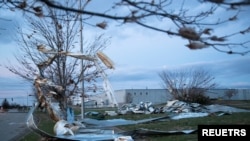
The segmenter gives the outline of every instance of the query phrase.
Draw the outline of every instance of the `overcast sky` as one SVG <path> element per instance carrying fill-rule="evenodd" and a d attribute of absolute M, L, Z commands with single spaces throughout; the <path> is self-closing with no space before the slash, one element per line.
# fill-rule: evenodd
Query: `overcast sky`
<path fill-rule="evenodd" d="M 156 32 L 151 30 L 140 27 L 134 24 L 120 25 L 116 22 L 110 21 L 106 30 L 103 30 L 86 25 L 84 35 L 86 39 L 90 39 L 97 35 L 103 34 L 108 37 L 111 37 L 110 44 L 104 52 L 108 56 L 112 59 L 115 65 L 115 69 L 108 72 L 108 77 L 114 90 L 123 89 L 142 89 L 147 88 L 151 89 L 158 88 L 162 88 L 160 84 L 161 81 L 158 75 L 159 72 L 165 69 L 174 69 L 190 67 L 203 67 L 209 69 L 215 77 L 215 81 L 219 84 L 220 87 L 229 88 L 250 88 L 250 56 L 248 55 L 243 56 L 239 55 L 230 55 L 216 51 L 212 48 L 208 48 L 200 50 L 191 50 L 184 46 L 189 42 L 178 37 L 171 37 L 163 33 Z M 8 64 L 8 60 L 15 64 L 13 54 L 18 46 L 13 40 L 15 33 L 14 29 L 17 24 L 19 27 L 25 26 L 22 20 L 21 12 L 8 12 L 1 10 L 0 13 L 0 17 L 11 20 L 12 21 L 0 20 L 1 29 L 0 30 L 0 89 L 0 97 L 4 97 L 3 94 L 12 89 L 26 95 L 29 93 L 29 86 L 24 84 L 19 78 L 6 70 L 3 65 Z M 231 29 L 236 29 L 241 26 L 249 26 L 250 18 L 245 16 L 245 18 L 238 21 L 233 24 L 218 28 L 217 31 L 222 33 L 227 32 Z M 153 21 L 157 25 L 161 25 L 164 23 Z M 250 12 L 248 9 L 243 16 L 246 15 Z M 198 6 L 196 9 L 202 8 Z M 244 37 L 250 39 L 249 36 Z"/>

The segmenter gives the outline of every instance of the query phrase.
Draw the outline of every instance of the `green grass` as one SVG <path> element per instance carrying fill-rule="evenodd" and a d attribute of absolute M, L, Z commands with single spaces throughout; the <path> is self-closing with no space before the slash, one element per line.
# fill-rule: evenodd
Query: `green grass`
<path fill-rule="evenodd" d="M 167 131 L 172 130 L 178 130 L 197 129 L 199 124 L 200 125 L 209 125 L 216 124 L 214 125 L 235 124 L 250 124 L 250 112 L 242 112 L 238 113 L 232 113 L 231 115 L 227 115 L 219 116 L 213 115 L 205 117 L 193 118 L 189 118 L 177 120 L 168 120 L 148 123 L 146 124 L 139 124 L 135 125 L 119 126 L 118 128 L 124 131 L 134 130 L 139 128 L 143 128 L 159 130 Z M 141 137 L 145 141 L 197 141 L 197 134 L 188 134 L 186 135 L 179 135 L 159 136 Z M 46 113 L 36 112 L 36 116 L 40 117 L 41 120 L 39 124 L 39 128 L 51 134 L 53 134 L 53 127 L 55 123 L 52 122 Z M 148 115 L 142 114 L 136 114 L 132 115 L 122 115 L 111 117 L 106 116 L 105 118 L 107 119 L 114 118 L 121 118 L 133 120 L 136 120 L 149 118 L 165 116 L 167 114 L 152 114 Z M 250 109 L 250 101 L 234 101 L 230 102 L 226 101 L 219 101 L 215 103 L 217 103 L 225 105 L 234 106 L 240 108 Z M 38 141 L 41 137 L 38 136 L 33 133 L 30 133 L 22 139 L 20 140 L 23 141 Z M 85 111 L 94 111 L 103 112 L 110 109 L 89 109 Z M 77 109 L 74 111 L 79 112 Z"/>
<path fill-rule="evenodd" d="M 38 127 L 40 129 L 47 132 L 48 133 L 52 135 L 54 134 L 53 129 L 53 125 L 54 127 L 55 122 L 53 122 L 50 118 L 47 113 L 38 111 L 37 110 L 34 114 L 34 118 L 39 120 Z M 21 141 L 41 141 L 41 136 L 33 132 L 31 132 L 25 136 L 24 137 L 19 140 Z"/>
<path fill-rule="evenodd" d="M 127 130 L 134 130 L 140 128 L 152 129 L 166 131 L 175 130 L 179 131 L 180 130 L 195 129 L 199 128 L 196 126 L 201 125 L 209 125 L 216 124 L 214 125 L 233 124 L 250 124 L 250 112 L 248 113 L 234 113 L 230 115 L 216 116 L 211 116 L 196 118 L 190 118 L 177 120 L 173 120 L 161 121 L 148 124 L 131 125 L 127 126 L 123 126 L 119 127 L 121 129 L 126 131 Z M 147 137 L 146 139 L 150 141 L 159 141 L 163 140 L 172 141 L 178 141 L 197 140 L 197 134 L 193 134 L 195 135 L 184 135 L 164 136 L 155 136 Z"/>

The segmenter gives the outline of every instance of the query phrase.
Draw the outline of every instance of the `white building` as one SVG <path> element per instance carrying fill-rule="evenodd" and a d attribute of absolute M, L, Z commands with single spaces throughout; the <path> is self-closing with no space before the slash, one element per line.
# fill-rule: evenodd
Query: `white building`
<path fill-rule="evenodd" d="M 165 89 L 124 89 L 122 90 L 115 90 L 115 97 L 117 101 L 118 104 L 121 105 L 127 103 L 132 103 L 137 104 L 141 102 L 151 102 L 154 104 L 160 104 L 165 103 L 169 100 L 172 100 L 172 97 L 169 91 Z M 211 98 L 209 99 L 213 99 L 234 100 L 250 100 L 250 89 L 211 89 L 205 94 Z M 88 97 L 89 101 L 95 101 L 96 103 L 94 104 L 92 103 L 93 106 L 102 107 L 108 107 L 112 106 L 111 103 L 112 103 L 108 97 L 105 93 L 100 94 L 92 95 Z M 231 90 L 235 91 L 234 92 L 234 96 L 233 94 L 230 98 L 226 93 Z"/>
<path fill-rule="evenodd" d="M 135 103 L 146 102 L 148 101 L 154 103 L 152 104 L 157 104 L 166 103 L 166 101 L 173 99 L 168 90 L 162 89 L 125 89 L 123 90 L 116 90 L 115 92 L 115 96 L 119 104 L 131 103 Z"/>
<path fill-rule="evenodd" d="M 216 99 L 231 100 L 250 100 L 250 89 L 212 89 L 208 91 L 207 95 L 212 99 Z M 229 95 L 226 93 L 230 91 L 234 91 L 234 94 L 230 97 L 231 96 L 227 96 Z"/>

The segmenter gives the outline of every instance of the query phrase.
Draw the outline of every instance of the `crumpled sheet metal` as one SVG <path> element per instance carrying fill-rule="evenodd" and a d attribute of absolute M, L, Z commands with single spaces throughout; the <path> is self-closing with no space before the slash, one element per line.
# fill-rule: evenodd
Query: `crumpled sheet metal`
<path fill-rule="evenodd" d="M 141 102 L 138 104 L 125 104 L 119 109 L 118 114 L 126 114 L 130 113 L 137 114 L 150 114 L 154 112 L 155 110 L 155 109 L 152 104 L 152 102 Z"/>
<path fill-rule="evenodd" d="M 77 134 L 73 136 L 58 136 L 58 138 L 71 140 L 76 141 L 134 141 L 134 140 L 131 136 L 127 136 L 115 134 L 100 134 L 90 133 L 87 133 L 83 134 Z M 60 141 L 65 141 L 63 140 L 57 140 Z"/>
<path fill-rule="evenodd" d="M 215 104 L 213 105 L 209 105 L 205 107 L 209 110 L 206 111 L 210 113 L 221 112 L 225 112 L 229 113 L 238 112 L 250 112 L 250 110 L 242 109 L 228 106 Z"/>
<path fill-rule="evenodd" d="M 86 118 L 83 119 L 82 122 L 84 124 L 88 127 L 98 128 L 102 128 L 118 126 L 125 125 L 138 124 L 150 122 L 156 121 L 160 121 L 160 120 L 169 118 L 169 116 L 164 116 L 162 117 L 152 118 L 140 120 L 132 120 L 118 119 L 102 120 L 98 120 L 94 119 Z"/>
<path fill-rule="evenodd" d="M 211 105 L 204 105 L 197 103 L 189 103 L 177 100 L 173 100 L 171 101 L 167 101 L 166 105 L 160 108 L 160 113 L 166 113 L 169 115 L 169 119 L 178 120 L 176 119 L 191 118 L 202 117 L 207 116 L 211 114 L 218 116 L 224 115 L 226 114 L 230 114 L 234 112 L 250 112 L 250 110 L 247 110 L 233 107 L 215 104 Z M 147 111 L 149 111 L 148 108 L 153 108 L 156 110 L 158 108 L 154 108 L 150 103 L 149 104 L 148 106 L 143 106 L 147 104 L 140 102 L 141 103 L 137 105 L 133 104 L 128 104 L 123 106 L 123 110 L 127 112 L 124 112 L 125 115 L 128 111 L 138 111 L 133 113 L 146 113 L 145 110 Z M 139 109 L 138 107 L 142 107 L 140 108 L 144 110 L 140 110 Z M 157 113 L 155 112 L 149 112 L 151 113 Z"/>
<path fill-rule="evenodd" d="M 104 141 L 102 140 L 111 141 L 133 141 L 135 140 L 131 137 L 133 136 L 142 135 L 146 136 L 155 135 L 167 135 L 186 134 L 191 134 L 196 132 L 196 130 L 192 130 L 172 131 L 166 131 L 154 130 L 144 129 L 142 128 L 130 131 L 123 132 L 118 134 L 114 134 L 111 130 L 93 129 L 80 129 L 79 132 L 83 134 L 75 134 L 74 136 L 70 135 L 62 135 L 54 136 L 47 133 L 43 131 L 38 128 L 37 127 L 34 121 L 32 111 L 35 109 L 33 108 L 28 115 L 27 124 L 30 129 L 36 133 L 48 139 L 55 141 Z M 147 122 L 150 120 L 141 120 L 136 123 L 142 123 Z M 152 120 L 150 121 L 159 120 L 160 120 L 160 118 L 156 119 L 156 118 Z M 134 122 L 130 122 L 133 123 L 134 125 Z"/>
<path fill-rule="evenodd" d="M 157 130 L 153 130 L 141 128 L 135 130 L 132 132 L 134 132 L 133 134 L 148 136 L 153 135 L 172 135 L 187 134 L 193 134 L 197 132 L 197 130 L 182 130 L 176 131 L 178 130 L 167 131 Z"/>
<path fill-rule="evenodd" d="M 185 118 L 189 118 L 204 117 L 212 114 L 218 116 L 224 115 L 226 114 L 230 114 L 234 112 L 250 112 L 250 110 L 243 109 L 227 106 L 215 104 L 211 105 L 203 105 L 196 103 L 186 103 L 182 101 L 174 100 L 172 101 L 168 101 L 166 105 L 164 107 L 164 112 L 166 112 L 170 115 L 170 119 L 176 120 Z"/>
<path fill-rule="evenodd" d="M 31 109 L 28 114 L 26 123 L 27 127 L 37 134 L 47 139 L 47 140 L 60 141 L 104 141 L 102 140 L 111 141 L 134 141 L 132 137 L 128 135 L 118 134 L 113 133 L 115 132 L 105 132 L 105 130 L 93 130 L 90 132 L 91 131 L 80 133 L 82 132 L 78 132 L 73 135 L 69 134 L 65 135 L 61 135 L 61 134 L 54 136 L 55 135 L 51 135 L 38 128 L 35 122 L 34 123 L 33 113 L 37 106 L 36 106 L 32 108 Z M 62 125 L 66 125 L 64 124 L 68 122 L 64 122 L 66 121 L 62 122 Z M 80 128 L 79 130 L 81 131 Z"/>
<path fill-rule="evenodd" d="M 200 117 L 204 117 L 209 115 L 209 113 L 198 113 L 191 112 L 187 113 L 178 113 L 177 115 L 173 116 L 170 117 L 170 119 L 176 120 L 186 118 L 193 118 Z"/>
<path fill-rule="evenodd" d="M 172 101 L 168 101 L 166 105 L 163 108 L 163 112 L 180 113 L 207 113 L 224 112 L 228 113 L 237 112 L 250 112 L 250 110 L 247 110 L 233 107 L 221 105 L 216 104 L 210 105 L 203 105 L 196 103 L 187 103 L 182 101 L 174 100 Z"/>
<path fill-rule="evenodd" d="M 65 120 L 59 120 L 54 126 L 53 130 L 54 132 L 57 136 L 62 135 L 75 135 L 75 134 L 80 128 L 85 127 L 85 126 L 75 123 L 72 124 Z"/>
<path fill-rule="evenodd" d="M 207 108 L 204 106 L 200 104 L 196 103 L 188 103 L 181 101 L 175 100 L 171 100 L 173 101 L 168 101 L 167 103 L 163 108 L 163 112 L 170 112 L 179 113 L 186 112 L 184 113 L 191 112 L 207 112 Z"/>

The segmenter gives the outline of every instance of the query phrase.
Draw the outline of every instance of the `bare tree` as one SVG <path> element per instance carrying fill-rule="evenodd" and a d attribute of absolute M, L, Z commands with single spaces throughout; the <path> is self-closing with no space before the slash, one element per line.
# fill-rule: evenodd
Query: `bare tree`
<path fill-rule="evenodd" d="M 163 0 L 126 0 L 104 1 L 108 6 L 101 10 L 91 8 L 96 5 L 100 5 L 101 2 L 93 0 L 83 0 L 85 7 L 80 8 L 76 6 L 65 4 L 64 1 L 58 1 L 42 0 L 38 1 L 34 0 L 17 0 L 13 1 L 11 0 L 7 1 L 1 0 L 0 3 L 2 8 L 13 10 L 19 9 L 28 13 L 32 13 L 39 17 L 50 17 L 50 12 L 45 9 L 47 7 L 63 11 L 67 11 L 69 13 L 81 13 L 85 18 L 83 22 L 89 25 L 96 26 L 103 29 L 107 28 L 108 22 L 105 20 L 114 20 L 119 22 L 120 24 L 133 23 L 152 30 L 165 33 L 170 36 L 177 36 L 181 37 L 189 42 L 186 46 L 191 49 L 201 49 L 211 47 L 220 52 L 231 54 L 239 54 L 244 55 L 249 53 L 249 43 L 250 45 L 249 34 L 250 29 L 249 25 L 238 27 L 236 31 L 232 29 L 229 30 L 223 34 L 217 33 L 218 27 L 245 20 L 241 15 L 244 11 L 248 9 L 250 5 L 250 1 L 248 0 L 236 1 L 238 2 L 223 0 L 199 0 L 189 1 L 181 0 L 183 1 Z M 157 26 L 150 20 L 158 20 L 159 22 L 166 23 L 162 26 Z M 203 8 L 198 11 L 192 11 L 193 7 L 203 6 Z M 90 19 L 95 17 L 99 18 L 98 22 Z M 221 10 L 228 14 L 220 15 Z M 234 38 L 237 38 L 241 40 L 232 41 Z M 71 3 L 75 3 L 78 1 L 71 1 Z M 120 12 L 122 8 L 122 12 Z"/>
<path fill-rule="evenodd" d="M 207 71 L 201 68 L 190 68 L 192 69 L 184 70 L 163 71 L 159 73 L 159 77 L 161 78 L 163 88 L 168 90 L 174 98 L 180 100 L 190 102 L 204 103 L 208 102 L 208 97 L 205 96 L 205 92 L 206 92 L 210 89 L 214 88 L 217 85 L 214 81 L 214 77 Z"/>
<path fill-rule="evenodd" d="M 19 49 L 16 53 L 16 59 L 19 63 L 19 65 L 12 65 L 10 64 L 6 66 L 10 71 L 19 76 L 32 83 L 34 83 L 34 78 L 40 79 L 42 80 L 47 79 L 53 83 L 53 87 L 49 86 L 41 85 L 37 82 L 38 87 L 42 86 L 42 90 L 37 91 L 52 95 L 60 102 L 60 106 L 63 111 L 67 104 L 67 98 L 71 95 L 78 93 L 81 91 L 79 87 L 81 82 L 85 80 L 88 84 L 95 85 L 95 81 L 99 76 L 100 71 L 93 67 L 94 63 L 85 59 L 81 67 L 81 61 L 77 58 L 67 56 L 63 53 L 80 52 L 80 33 L 83 32 L 80 28 L 79 14 L 75 13 L 69 13 L 66 11 L 60 11 L 49 8 L 50 18 L 25 17 L 29 26 L 28 29 L 19 29 L 17 41 L 19 45 Z M 95 38 L 93 42 L 85 42 L 83 54 L 94 55 L 98 51 L 105 49 L 108 43 L 108 39 L 104 38 L 102 34 Z M 62 15 L 64 15 L 62 20 Z"/>
<path fill-rule="evenodd" d="M 224 93 L 227 98 L 228 96 L 228 99 L 230 99 L 239 92 L 238 91 L 237 89 L 229 89 L 224 92 Z"/>

